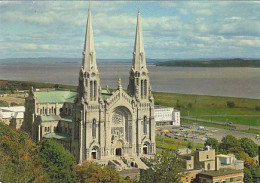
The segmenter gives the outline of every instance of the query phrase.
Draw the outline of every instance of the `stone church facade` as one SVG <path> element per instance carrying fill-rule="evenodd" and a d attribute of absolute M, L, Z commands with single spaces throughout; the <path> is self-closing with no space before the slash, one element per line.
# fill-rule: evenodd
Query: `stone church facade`
<path fill-rule="evenodd" d="M 64 147 L 73 153 L 80 164 L 85 160 L 95 159 L 105 163 L 106 162 L 117 157 L 135 157 L 137 162 L 138 157 L 152 155 L 156 152 L 155 140 L 154 101 L 151 90 L 149 74 L 146 66 L 146 62 L 141 24 L 140 14 L 138 11 L 135 41 L 132 66 L 130 69 L 129 84 L 126 92 L 122 89 L 120 77 L 118 81 L 118 88 L 112 93 L 107 90 L 102 90 L 96 57 L 93 34 L 91 14 L 90 9 L 88 15 L 82 65 L 79 75 L 79 83 L 77 92 L 71 91 L 37 91 L 31 90 L 25 102 L 24 128 L 36 142 L 44 138 L 53 138 L 64 145 Z"/>

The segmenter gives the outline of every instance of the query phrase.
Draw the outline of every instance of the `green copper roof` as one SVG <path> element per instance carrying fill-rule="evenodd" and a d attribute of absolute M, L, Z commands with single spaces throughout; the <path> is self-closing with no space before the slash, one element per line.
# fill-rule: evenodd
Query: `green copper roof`
<path fill-rule="evenodd" d="M 43 122 L 46 121 L 56 121 L 60 120 L 60 116 L 56 115 L 49 115 L 45 116 L 41 116 Z"/>
<path fill-rule="evenodd" d="M 62 116 L 60 120 L 63 121 L 68 122 L 72 122 L 72 116 L 64 116 L 63 118 Z"/>
<path fill-rule="evenodd" d="M 108 94 L 102 93 L 102 99 L 105 100 L 111 96 L 113 95 L 111 94 L 110 94 L 106 93 Z"/>
<path fill-rule="evenodd" d="M 34 94 L 37 99 L 37 103 L 63 103 L 67 102 L 70 103 L 74 103 L 74 99 L 76 98 L 77 94 L 77 92 L 73 91 L 42 91 L 36 92 L 35 90 Z M 107 90 L 102 90 L 102 99 L 105 100 L 111 96 L 112 94 Z"/>
<path fill-rule="evenodd" d="M 73 103 L 75 98 L 77 94 L 77 92 L 73 91 L 41 91 L 37 92 L 34 92 L 34 94 L 37 98 L 38 103 L 65 103 L 63 102 Z"/>
<path fill-rule="evenodd" d="M 55 139 L 66 141 L 70 141 L 71 140 L 70 136 L 66 134 L 56 133 L 49 133 L 47 134 L 46 134 L 42 137 L 46 138 Z"/>

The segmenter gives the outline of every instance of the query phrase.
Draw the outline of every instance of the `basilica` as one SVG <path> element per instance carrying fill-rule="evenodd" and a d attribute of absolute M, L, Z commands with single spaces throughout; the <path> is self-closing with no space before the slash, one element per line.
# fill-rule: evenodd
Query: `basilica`
<path fill-rule="evenodd" d="M 82 64 L 79 74 L 77 91 L 61 90 L 37 91 L 32 89 L 25 101 L 24 126 L 24 130 L 31 136 L 34 141 L 39 141 L 45 138 L 50 138 L 54 139 L 60 143 L 75 156 L 78 163 L 82 163 L 85 160 L 89 160 L 93 159 L 102 164 L 114 163 L 119 164 L 127 164 L 132 160 L 132 165 L 141 167 L 142 163 L 139 157 L 151 156 L 156 152 L 155 141 L 154 101 L 151 90 L 149 75 L 146 64 L 146 59 L 143 40 L 140 13 L 138 12 L 132 64 L 129 74 L 129 83 L 126 92 L 122 87 L 120 77 L 118 80 L 118 88 L 112 92 L 107 89 L 102 89 L 96 57 L 92 24 L 91 12 L 89 9 L 84 46 Z"/>

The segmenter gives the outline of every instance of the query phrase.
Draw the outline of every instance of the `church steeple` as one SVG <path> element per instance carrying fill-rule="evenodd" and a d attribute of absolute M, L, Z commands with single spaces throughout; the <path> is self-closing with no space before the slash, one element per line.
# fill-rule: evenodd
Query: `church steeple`
<path fill-rule="evenodd" d="M 148 72 L 146 65 L 146 59 L 144 47 L 143 36 L 142 32 L 141 21 L 140 13 L 138 10 L 137 20 L 136 31 L 134 48 L 133 57 L 132 68 L 130 72 L 129 83 L 128 88 L 128 92 L 131 96 L 135 96 L 136 99 L 139 100 L 147 101 L 150 97 L 150 95 L 148 91 L 150 87 Z"/>
<path fill-rule="evenodd" d="M 86 31 L 84 47 L 83 54 L 83 62 L 82 64 L 84 71 L 97 70 L 96 58 L 96 54 L 94 44 L 93 30 L 92 25 L 91 12 L 89 8 L 88 13 L 88 15 Z"/>
<path fill-rule="evenodd" d="M 138 10 L 137 21 L 136 29 L 135 42 L 133 56 L 133 68 L 136 70 L 146 69 L 146 63 L 144 47 L 143 38 L 141 23 L 141 20 L 140 13 Z"/>
<path fill-rule="evenodd" d="M 83 54 L 82 67 L 80 72 L 78 93 L 79 93 L 78 97 L 79 101 L 83 98 L 85 102 L 96 103 L 98 102 L 100 98 L 100 94 L 98 91 L 100 87 L 100 79 L 96 61 L 96 54 L 94 45 L 94 41 L 92 24 L 91 13 L 90 9 L 89 8 L 88 13 L 86 32 L 84 46 Z"/>

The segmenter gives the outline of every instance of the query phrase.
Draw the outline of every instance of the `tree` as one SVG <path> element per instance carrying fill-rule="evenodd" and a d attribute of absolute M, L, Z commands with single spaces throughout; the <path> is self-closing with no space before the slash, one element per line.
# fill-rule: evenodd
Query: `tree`
<path fill-rule="evenodd" d="M 210 146 L 217 151 L 218 151 L 219 147 L 219 143 L 217 139 L 213 138 L 208 138 L 204 144 L 204 146 Z"/>
<path fill-rule="evenodd" d="M 253 183 L 253 178 L 251 172 L 248 168 L 245 167 L 244 170 L 244 182 L 247 183 Z"/>
<path fill-rule="evenodd" d="M 34 154 L 33 152 L 36 146 L 30 139 L 27 135 L 20 131 L 15 130 L 4 124 L 0 121 L 0 146 L 1 144 L 0 153 L 1 158 L 0 161 L 0 180 L 4 182 L 15 182 L 19 183 L 28 182 L 50 182 L 42 166 L 36 162 L 37 154 Z"/>
<path fill-rule="evenodd" d="M 240 141 L 239 139 L 241 146 L 246 153 L 251 157 L 253 157 L 257 156 L 258 150 L 258 145 L 252 140 L 248 138 L 244 137 L 245 138 L 241 138 Z"/>
<path fill-rule="evenodd" d="M 149 182 L 163 183 L 167 182 L 168 183 L 180 183 L 183 176 L 182 160 L 179 156 L 176 151 L 163 151 L 161 155 L 157 154 L 155 155 L 154 159 L 149 160 L 150 168 L 142 171 L 140 177 L 140 183 L 151 183 Z"/>
<path fill-rule="evenodd" d="M 232 108 L 236 107 L 235 106 L 235 103 L 232 101 L 227 101 L 226 105 L 227 103 L 227 107 Z"/>
<path fill-rule="evenodd" d="M 187 105 L 187 109 L 191 110 L 190 109 L 192 108 L 192 103 L 190 101 Z"/>
<path fill-rule="evenodd" d="M 103 183 L 109 182 L 113 183 L 116 182 L 120 182 L 120 178 L 118 174 L 114 168 L 108 165 L 102 167 L 95 162 L 90 161 L 86 161 L 81 165 L 76 165 L 75 168 L 76 173 L 77 177 L 77 182 L 82 183 L 88 183 L 105 182 Z M 130 179 L 129 181 L 125 181 L 128 182 L 132 182 Z"/>
<path fill-rule="evenodd" d="M 220 151 L 228 153 L 236 153 L 242 151 L 241 145 L 239 140 L 237 140 L 234 136 L 230 135 L 228 135 L 224 137 L 223 138 L 219 146 Z"/>
<path fill-rule="evenodd" d="M 256 111 L 260 111 L 260 105 L 256 105 L 255 108 Z"/>
<path fill-rule="evenodd" d="M 11 102 L 10 105 L 11 106 L 15 106 L 19 105 L 19 104 L 15 102 Z"/>
<path fill-rule="evenodd" d="M 45 139 L 39 142 L 36 152 L 39 157 L 37 160 L 42 165 L 52 181 L 53 182 L 75 182 L 76 178 L 75 170 L 74 169 L 74 165 L 75 161 L 73 156 L 67 151 L 66 151 L 60 143 L 58 143 L 51 139 Z"/>

